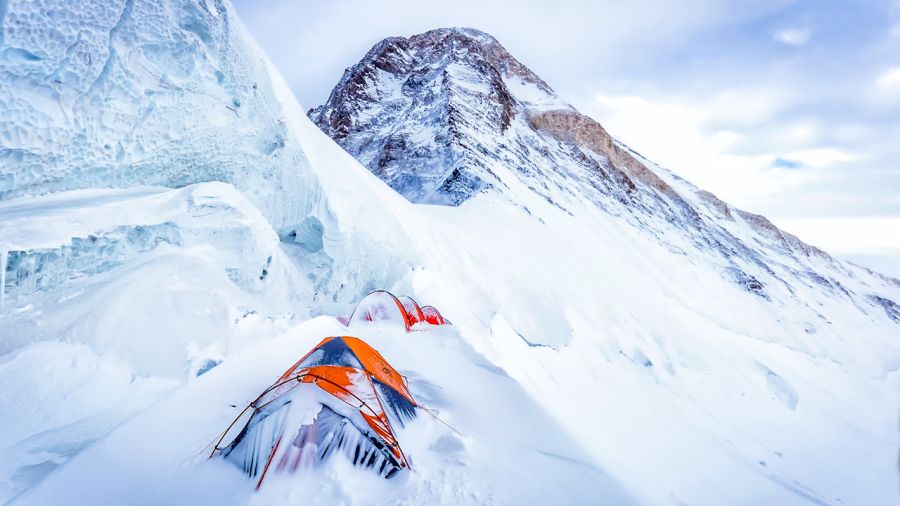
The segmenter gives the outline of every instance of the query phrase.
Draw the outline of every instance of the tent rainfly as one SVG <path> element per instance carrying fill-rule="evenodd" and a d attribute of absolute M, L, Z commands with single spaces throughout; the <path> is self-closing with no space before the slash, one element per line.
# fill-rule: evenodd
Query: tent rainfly
<path fill-rule="evenodd" d="M 420 307 L 424 317 L 425 321 L 432 325 L 442 325 L 450 323 L 445 320 L 441 314 L 435 307 L 428 305 Z"/>
<path fill-rule="evenodd" d="M 416 301 L 408 296 L 402 295 L 398 297 L 385 290 L 377 290 L 370 293 L 360 301 L 349 318 L 338 318 L 341 322 L 350 327 L 373 322 L 391 322 L 402 326 L 408 331 L 412 330 L 415 325 L 422 323 L 434 325 L 441 325 L 449 323 L 433 306 L 420 307 Z"/>
<path fill-rule="evenodd" d="M 418 406 L 408 389 L 405 379 L 375 350 L 362 340 L 349 336 L 327 337 L 290 368 L 272 385 L 264 391 L 240 413 L 219 439 L 210 457 L 219 455 L 235 464 L 249 476 L 257 479 L 257 489 L 269 473 L 276 472 L 291 472 L 323 462 L 336 453 L 344 453 L 355 465 L 372 469 L 387 478 L 408 467 L 409 463 L 398 442 L 394 428 L 415 417 Z"/>

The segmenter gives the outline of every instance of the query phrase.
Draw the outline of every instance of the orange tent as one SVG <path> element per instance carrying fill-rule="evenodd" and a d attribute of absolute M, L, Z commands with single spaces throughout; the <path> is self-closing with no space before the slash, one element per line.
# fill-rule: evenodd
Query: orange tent
<path fill-rule="evenodd" d="M 370 293 L 360 301 L 349 318 L 339 317 L 339 321 L 345 325 L 351 326 L 366 322 L 387 321 L 393 321 L 404 326 L 407 331 L 411 330 L 415 324 L 426 322 L 433 325 L 441 325 L 449 323 L 433 306 L 420 307 L 416 301 L 408 296 L 402 295 L 398 297 L 385 290 L 377 290 Z"/>
<path fill-rule="evenodd" d="M 409 391 L 404 378 L 375 350 L 357 337 L 327 337 L 290 368 L 246 408 L 232 423 L 218 441 L 211 456 L 220 453 L 224 458 L 233 462 L 251 477 L 258 477 L 257 488 L 274 465 L 275 471 L 295 471 L 305 466 L 324 461 L 337 451 L 341 451 L 356 465 L 374 469 L 383 476 L 390 477 L 401 469 L 408 468 L 409 464 L 397 441 L 392 423 L 402 424 L 416 415 L 417 404 Z"/>

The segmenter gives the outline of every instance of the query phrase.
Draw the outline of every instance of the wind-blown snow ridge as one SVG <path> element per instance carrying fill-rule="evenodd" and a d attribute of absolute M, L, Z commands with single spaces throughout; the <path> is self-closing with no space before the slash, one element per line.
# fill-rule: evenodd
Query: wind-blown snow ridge
<path fill-rule="evenodd" d="M 876 308 L 875 293 L 854 293 L 837 281 L 840 275 L 879 277 L 860 268 L 838 262 L 825 253 L 778 229 L 766 218 L 736 209 L 649 161 L 611 137 L 601 125 L 561 100 L 545 82 L 510 55 L 492 36 L 470 28 L 437 29 L 407 38 L 391 37 L 376 44 L 359 63 L 347 69 L 325 104 L 308 112 L 314 122 L 369 169 L 413 202 L 458 205 L 485 192 L 495 193 L 531 212 L 537 197 L 573 215 L 586 205 L 626 220 L 678 254 L 702 253 L 736 284 L 765 299 L 773 299 L 781 287 L 794 297 L 792 286 L 798 277 L 828 293 L 840 292 L 862 308 Z"/>

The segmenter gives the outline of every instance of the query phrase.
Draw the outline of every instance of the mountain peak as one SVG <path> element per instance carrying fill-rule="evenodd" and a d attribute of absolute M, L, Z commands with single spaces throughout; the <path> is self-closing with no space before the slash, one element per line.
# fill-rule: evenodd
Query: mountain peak
<path fill-rule="evenodd" d="M 489 138 L 505 132 L 517 118 L 523 122 L 525 109 L 570 109 L 545 82 L 515 58 L 490 34 L 471 28 L 441 28 L 408 37 L 389 37 L 376 44 L 359 63 L 348 68 L 324 105 L 309 111 L 310 118 L 344 148 L 411 201 L 457 205 L 479 192 L 501 183 L 485 164 L 487 160 L 471 151 L 478 143 L 474 138 Z"/>
<path fill-rule="evenodd" d="M 443 28 L 438 28 L 419 34 L 411 36 L 410 39 L 418 39 L 445 40 L 449 37 L 455 37 L 461 39 L 465 39 L 485 44 L 499 44 L 497 40 L 491 35 L 479 29 L 468 27 L 445 27 Z"/>
<path fill-rule="evenodd" d="M 393 36 L 375 45 L 361 61 L 348 69 L 325 104 L 309 111 L 309 116 L 321 129 L 377 176 L 412 202 L 457 206 L 484 193 L 509 202 L 540 220 L 558 210 L 571 215 L 601 213 L 629 223 L 679 255 L 688 247 L 707 252 L 726 278 L 756 296 L 769 300 L 773 285 L 784 285 L 788 276 L 774 268 L 784 254 L 801 266 L 814 257 L 831 264 L 831 257 L 785 233 L 758 216 L 734 208 L 662 168 L 615 140 L 600 124 L 560 99 L 545 82 L 506 51 L 490 34 L 467 28 L 441 28 L 406 38 Z M 745 230 L 750 239 L 733 230 Z"/>

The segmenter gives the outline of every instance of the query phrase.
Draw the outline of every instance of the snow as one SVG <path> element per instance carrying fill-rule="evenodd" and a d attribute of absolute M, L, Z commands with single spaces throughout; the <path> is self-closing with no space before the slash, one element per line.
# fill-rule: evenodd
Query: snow
<path fill-rule="evenodd" d="M 440 277 L 429 290 L 412 283 L 419 298 L 435 302 L 480 352 L 535 394 L 572 434 L 592 434 L 583 440 L 586 449 L 645 503 L 805 502 L 808 495 L 825 502 L 868 503 L 874 498 L 895 498 L 896 476 L 891 470 L 897 439 L 893 410 L 882 408 L 897 405 L 897 328 L 873 310 L 870 318 L 839 301 L 808 293 L 803 298 L 833 317 L 826 324 L 808 307 L 774 310 L 768 301 L 740 291 L 699 260 L 679 257 L 614 219 L 596 219 L 587 229 L 561 212 L 542 214 L 545 224 L 498 213 L 499 205 L 475 200 L 458 209 L 426 208 L 457 226 L 441 228 L 441 244 L 428 248 Z M 546 260 L 564 258 L 567 268 L 547 269 Z M 803 322 L 815 322 L 815 335 L 801 328 Z M 648 474 L 653 476 L 654 487 L 647 487 Z M 857 345 L 863 335 L 867 346 Z"/>
<path fill-rule="evenodd" d="M 532 111 L 545 111 L 565 109 L 571 109 L 573 108 L 555 95 L 540 87 L 536 84 L 525 80 L 518 76 L 504 76 L 504 82 L 514 96 L 528 109 Z"/>
<path fill-rule="evenodd" d="M 177 386 L 177 380 L 156 377 L 136 377 L 126 362 L 99 355 L 84 343 L 42 342 L 27 346 L 14 356 L 0 363 L 0 403 L 5 407 L 0 414 L 0 426 L 4 427 L 0 442 L 4 457 L 0 462 L 0 471 L 4 479 L 0 486 L 0 497 L 6 500 L 52 471 L 73 455 L 147 407 Z"/>
<path fill-rule="evenodd" d="M 178 189 L 80 190 L 41 197 L 14 199 L 0 203 L 0 242 L 6 258 L 19 258 L 18 265 L 6 264 L 4 289 L 5 299 L 0 319 L 0 379 L 3 395 L 4 461 L 0 497 L 8 499 L 123 422 L 154 403 L 207 364 L 245 345 L 245 319 L 262 319 L 264 326 L 277 330 L 286 328 L 298 309 L 287 304 L 292 296 L 308 296 L 310 289 L 281 250 L 276 235 L 263 216 L 232 187 L 223 183 L 207 183 Z M 279 282 L 275 285 L 260 278 L 264 269 Z M 165 235 L 153 235 L 161 226 Z"/>
<path fill-rule="evenodd" d="M 175 191 L 159 189 L 97 190 L 81 190 L 32 199 L 15 199 L 0 203 L 0 211 L 5 217 L 0 227 L 0 244 L 6 253 L 6 272 L 10 277 L 3 290 L 11 296 L 50 289 L 71 279 L 105 272 L 163 244 L 189 248 L 203 244 L 213 244 L 229 272 L 244 287 L 253 287 L 277 250 L 278 238 L 263 216 L 232 187 L 222 183 L 205 183 Z"/>
<path fill-rule="evenodd" d="M 244 32 L 226 2 L 135 2 L 94 13 L 79 6 L 60 7 L 62 32 L 87 37 L 101 55 L 113 48 L 116 59 L 70 60 L 60 42 L 36 32 L 32 40 L 4 29 L 4 42 L 45 59 L 14 62 L 12 77 L 0 79 L 0 122 L 14 148 L 0 166 L 0 295 L 0 500 L 24 504 L 357 503 L 893 504 L 898 498 L 896 408 L 900 399 L 900 326 L 874 297 L 900 301 L 899 282 L 832 259 L 731 208 L 731 220 L 687 183 L 652 165 L 705 220 L 702 232 L 669 214 L 672 200 L 592 198 L 567 177 L 580 175 L 563 147 L 549 154 L 560 163 L 519 178 L 510 159 L 482 159 L 502 184 L 451 207 L 412 204 L 387 186 L 311 123 L 276 70 Z M 322 468 L 272 481 L 259 491 L 230 463 L 207 458 L 210 443 L 242 407 L 323 337 L 348 333 L 364 339 L 409 378 L 413 395 L 441 419 L 422 414 L 398 435 L 413 468 L 388 481 L 336 457 Z M 455 325 L 406 331 L 387 325 L 343 327 L 332 316 L 348 316 L 357 300 L 378 287 L 436 306 Z M 33 88 L 22 83 L 48 74 L 52 64 L 74 69 L 61 87 Z M 724 268 L 736 268 L 765 284 L 763 296 L 736 283 Z M 142 60 L 166 67 L 166 79 L 139 77 Z M 10 3 L 3 27 L 38 7 Z M 698 245 L 714 238 L 738 252 L 731 256 Z M 102 154 L 104 138 L 122 145 L 122 159 Z M 213 97 L 241 100 L 235 114 Z M 501 142 L 477 128 L 486 146 Z M 88 84 L 108 62 L 107 78 Z M 81 128 L 89 134 L 79 142 L 68 140 Z M 132 120 L 149 109 L 147 120 L 135 127 Z"/>
<path fill-rule="evenodd" d="M 387 481 L 335 457 L 323 467 L 298 476 L 271 474 L 258 493 L 254 493 L 254 483 L 223 459 L 207 460 L 212 439 L 225 428 L 238 411 L 324 336 L 345 334 L 348 330 L 332 318 L 322 317 L 303 323 L 279 337 L 265 341 L 209 372 L 85 451 L 35 489 L 23 495 L 18 504 L 52 504 L 77 500 L 82 503 L 184 504 L 198 502 L 266 504 L 305 501 L 334 504 L 429 503 L 575 503 L 585 496 L 620 505 L 634 501 L 605 473 L 589 462 L 577 443 L 561 431 L 522 388 L 472 350 L 451 327 L 434 327 L 407 334 L 402 326 L 367 327 L 366 341 L 380 351 L 408 379 L 413 396 L 440 417 L 440 421 L 423 412 L 397 434 L 412 463 L 412 471 Z M 536 424 L 544 429 L 536 434 L 528 428 Z"/>

